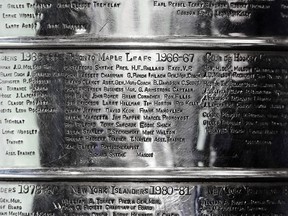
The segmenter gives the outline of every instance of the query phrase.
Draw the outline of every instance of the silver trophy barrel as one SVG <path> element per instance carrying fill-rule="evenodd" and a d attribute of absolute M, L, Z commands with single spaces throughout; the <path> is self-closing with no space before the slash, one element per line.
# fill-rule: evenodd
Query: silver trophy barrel
<path fill-rule="evenodd" d="M 182 0 L 1 0 L 0 5 L 0 216 L 256 216 L 288 216 L 288 105 L 288 42 L 288 0 Z"/>

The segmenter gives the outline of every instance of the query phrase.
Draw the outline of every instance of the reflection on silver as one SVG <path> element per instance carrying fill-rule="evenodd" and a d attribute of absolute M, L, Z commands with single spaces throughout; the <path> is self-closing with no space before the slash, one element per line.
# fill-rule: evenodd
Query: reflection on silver
<path fill-rule="evenodd" d="M 287 52 L 276 52 L 275 48 L 286 49 L 288 6 L 285 1 L 268 0 L 234 1 L 181 1 L 127 0 L 105 1 L 79 0 L 75 1 L 33 0 L 1 0 L 0 5 L 0 172 L 0 178 L 13 180 L 13 182 L 0 182 L 0 215 L 31 216 L 166 216 L 193 215 L 197 216 L 230 215 L 287 215 L 287 183 L 210 183 L 184 182 L 190 179 L 208 178 L 287 177 L 288 158 L 287 129 L 287 86 L 288 63 Z M 53 178 L 65 182 L 42 182 Z M 23 182 L 23 179 L 34 179 L 34 182 Z"/>
<path fill-rule="evenodd" d="M 80 0 L 76 2 L 40 0 L 2 0 L 0 4 L 0 12 L 1 16 L 0 33 L 0 37 L 20 37 L 53 36 L 62 38 L 63 36 L 88 37 L 129 37 L 174 36 L 211 36 L 250 37 L 287 36 L 287 20 L 288 14 L 286 1 L 278 0 L 243 1 L 237 0 L 229 1 L 225 0 L 221 1 L 203 1 L 193 0 L 189 1 L 167 0 L 156 1 L 152 0 L 128 0 L 106 1 Z"/>
<path fill-rule="evenodd" d="M 144 168 L 153 169 L 160 168 L 171 169 L 205 167 L 244 168 L 287 168 L 287 86 L 286 82 L 287 72 L 287 52 L 251 51 L 167 50 L 134 50 L 84 49 L 82 50 L 7 50 L 1 54 L 1 116 L 0 120 L 1 140 L 1 168 L 77 168 L 82 167 L 131 169 L 136 168 Z"/>
<path fill-rule="evenodd" d="M 233 215 L 249 215 L 253 214 L 266 215 L 286 215 L 287 211 L 287 183 L 217 183 L 213 182 L 209 183 L 197 183 L 177 182 L 165 183 L 161 182 L 145 183 L 141 183 L 89 182 L 82 183 L 74 182 L 67 183 L 63 182 L 2 182 L 0 185 L 1 214 L 20 215 L 93 215 L 109 216 L 116 215 L 138 216 L 143 215 L 164 216 L 171 215 L 175 216 Z"/>

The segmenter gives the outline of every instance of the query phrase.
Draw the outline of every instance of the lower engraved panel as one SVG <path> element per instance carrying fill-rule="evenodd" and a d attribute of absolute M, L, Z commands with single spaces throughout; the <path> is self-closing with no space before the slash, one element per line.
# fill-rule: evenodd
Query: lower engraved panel
<path fill-rule="evenodd" d="M 181 182 L 163 183 L 159 182 L 145 183 L 105 183 L 101 182 L 93 183 L 79 183 L 75 182 L 69 183 L 62 182 L 32 183 L 15 182 L 9 183 L 2 182 L 0 185 L 0 214 L 12 216 L 41 216 L 84 216 L 181 216 L 210 216 L 215 215 L 244 216 L 257 215 L 282 216 L 287 215 L 288 209 L 288 183 L 189 183 Z"/>
<path fill-rule="evenodd" d="M 250 51 L 168 50 L 107 50 L 88 50 L 3 50 L 0 54 L 0 139 L 1 149 L 0 164 L 1 168 L 84 167 L 108 167 L 129 168 L 146 167 L 150 168 L 213 167 L 288 168 L 288 126 L 288 87 L 287 83 L 288 69 L 288 61 L 287 52 Z"/>

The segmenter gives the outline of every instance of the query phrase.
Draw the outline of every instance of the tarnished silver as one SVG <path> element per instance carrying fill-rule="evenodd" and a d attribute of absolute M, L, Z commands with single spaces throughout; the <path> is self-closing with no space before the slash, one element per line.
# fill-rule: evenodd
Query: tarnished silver
<path fill-rule="evenodd" d="M 287 183 L 265 183 L 261 182 L 247 183 L 223 183 L 211 182 L 207 183 L 189 182 L 170 182 L 168 183 L 158 182 L 133 183 L 101 182 L 7 182 L 0 182 L 0 211 L 1 215 L 45 215 L 50 216 L 63 215 L 124 216 L 181 216 L 232 215 L 250 215 L 254 214 L 263 215 L 287 215 L 288 189 Z"/>
<path fill-rule="evenodd" d="M 1 17 L 0 28 L 0 37 L 52 37 L 62 38 L 67 36 L 92 38 L 103 37 L 122 37 L 126 38 L 139 37 L 172 36 L 187 36 L 252 37 L 287 36 L 288 30 L 288 5 L 286 1 L 282 0 L 254 0 L 250 1 L 232 0 L 223 0 L 219 1 L 211 0 L 204 1 L 194 0 L 117 0 L 113 1 L 103 0 L 54 1 L 48 0 L 2 0 L 0 4 L 0 13 Z"/>
<path fill-rule="evenodd" d="M 0 57 L 0 99 L 1 107 L 0 127 L 1 153 L 0 162 L 2 176 L 27 173 L 27 169 L 33 172 L 39 170 L 36 176 L 48 174 L 81 177 L 81 174 L 94 175 L 90 170 L 100 173 L 106 170 L 106 175 L 135 176 L 150 173 L 152 178 L 172 172 L 171 178 L 190 176 L 198 177 L 229 176 L 233 177 L 254 176 L 286 176 L 288 146 L 287 141 L 287 52 L 264 51 L 206 50 L 184 49 L 94 49 L 41 50 L 33 49 L 2 50 Z"/>

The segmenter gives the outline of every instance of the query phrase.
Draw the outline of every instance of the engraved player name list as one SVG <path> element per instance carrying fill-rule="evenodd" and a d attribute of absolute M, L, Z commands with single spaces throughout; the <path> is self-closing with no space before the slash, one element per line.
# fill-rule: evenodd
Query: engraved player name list
<path fill-rule="evenodd" d="M 1 53 L 0 58 L 0 100 L 1 158 L 1 167 L 34 166 L 115 166 L 126 167 L 221 166 L 286 167 L 287 113 L 287 58 L 285 53 L 238 51 L 233 51 L 157 50 L 113 50 L 49 51 L 25 50 L 15 51 L 11 50 Z M 257 160 L 264 157 L 268 160 Z"/>

